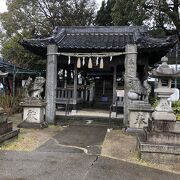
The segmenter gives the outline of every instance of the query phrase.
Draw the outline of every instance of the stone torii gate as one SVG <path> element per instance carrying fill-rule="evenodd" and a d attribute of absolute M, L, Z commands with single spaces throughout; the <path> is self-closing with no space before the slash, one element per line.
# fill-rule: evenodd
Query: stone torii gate
<path fill-rule="evenodd" d="M 152 65 L 156 63 L 173 47 L 176 42 L 176 39 L 159 39 L 150 37 L 146 28 L 138 26 L 133 26 L 129 27 L 125 26 L 118 26 L 116 27 L 56 27 L 51 36 L 43 39 L 33 39 L 25 40 L 21 43 L 25 48 L 43 57 L 47 57 L 46 103 L 47 103 L 46 110 L 46 120 L 50 123 L 54 123 L 56 108 L 56 100 L 57 80 L 57 68 L 59 67 L 74 71 L 74 79 L 73 92 L 71 88 L 72 97 L 71 98 L 73 106 L 73 112 L 76 112 L 78 100 L 77 93 L 77 78 L 78 71 L 77 67 L 78 63 L 74 57 L 78 56 L 72 56 L 73 60 L 71 64 L 68 63 L 68 58 L 63 53 L 69 54 L 78 53 L 89 53 L 89 57 L 95 57 L 91 53 L 100 53 L 101 55 L 105 52 L 107 54 L 112 52 L 117 53 L 121 53 L 126 56 L 120 57 L 120 55 L 105 63 L 106 67 L 101 71 L 98 70 L 100 67 L 93 67 L 92 71 L 97 71 L 97 70 L 103 74 L 106 70 L 110 73 L 113 73 L 113 95 L 113 104 L 115 104 L 116 98 L 116 82 L 118 74 L 122 77 L 125 70 L 124 81 L 125 98 L 124 109 L 124 123 L 127 127 L 133 116 L 138 116 L 134 118 L 139 122 L 145 118 L 142 116 L 147 116 L 145 112 L 143 111 L 144 107 L 149 108 L 148 104 L 143 102 L 142 99 L 135 99 L 129 96 L 133 94 L 137 96 L 139 92 L 133 87 L 133 83 L 137 81 L 141 87 L 143 81 L 148 77 L 148 65 Z M 87 67 L 87 62 L 81 70 L 86 69 Z M 109 55 L 105 58 L 108 60 Z M 137 79 L 139 75 L 140 80 Z M 140 114 L 137 113 L 141 110 Z M 138 105 L 138 108 L 135 106 Z"/>
<path fill-rule="evenodd" d="M 53 123 L 55 119 L 56 107 L 56 100 L 57 74 L 57 64 L 58 48 L 56 44 L 49 44 L 47 47 L 47 73 L 46 78 L 47 76 L 46 83 L 46 104 L 47 102 L 46 109 L 46 116 L 45 114 L 46 119 L 49 123 Z M 124 124 L 128 126 L 128 108 L 129 102 L 127 94 L 128 94 L 129 90 L 128 81 L 129 83 L 129 78 L 135 78 L 137 75 L 137 46 L 134 44 L 128 44 L 126 45 L 125 54 L 125 78 L 124 76 L 125 82 L 124 87 L 125 93 L 124 102 Z M 73 100 L 73 105 L 75 106 L 77 102 L 76 103 L 77 95 L 77 68 L 75 63 L 75 69 L 74 67 L 75 73 L 74 85 Z M 114 81 L 114 83 L 113 88 L 113 96 L 115 97 L 116 86 Z M 116 76 L 116 72 L 115 70 L 115 74 L 114 78 Z M 76 110 L 76 108 L 73 109 Z"/>

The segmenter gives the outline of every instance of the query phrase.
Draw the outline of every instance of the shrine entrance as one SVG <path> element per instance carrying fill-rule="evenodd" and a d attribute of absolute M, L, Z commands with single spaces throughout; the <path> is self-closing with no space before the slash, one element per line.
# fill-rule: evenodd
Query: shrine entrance
<path fill-rule="evenodd" d="M 120 64 L 113 60 L 114 59 L 120 58 L 124 59 L 123 51 L 122 56 L 121 53 L 114 54 L 118 56 L 111 57 L 111 53 L 104 53 L 105 57 L 101 59 L 97 57 L 93 58 L 88 57 L 83 61 L 83 56 L 100 56 L 96 53 L 90 55 L 87 53 L 81 53 L 80 58 L 76 57 L 69 57 L 68 55 L 72 54 L 65 53 L 66 56 L 60 56 L 61 61 L 58 61 L 61 63 L 57 63 L 57 82 L 56 105 L 56 114 L 59 114 L 69 116 L 74 116 L 83 115 L 83 111 L 85 116 L 98 116 L 100 115 L 108 118 L 112 115 L 111 112 L 116 111 L 114 118 L 118 118 L 117 113 L 123 113 L 123 97 L 117 99 L 116 90 L 124 90 L 124 80 L 123 76 L 125 68 L 124 67 L 124 63 L 123 59 Z M 89 65 L 89 61 L 92 61 L 92 69 Z M 120 105 L 121 107 L 121 111 L 117 112 Z M 122 103 L 116 103 L 118 99 Z M 99 66 L 101 62 L 101 67 Z M 78 53 L 75 55 L 78 56 Z"/>
<path fill-rule="evenodd" d="M 128 126 L 129 122 L 129 109 L 130 99 L 128 99 L 128 95 L 129 91 L 135 88 L 134 80 L 138 81 L 140 86 L 148 77 L 148 68 L 158 62 L 168 51 L 175 44 L 176 40 L 174 39 L 158 39 L 150 37 L 147 30 L 143 27 L 134 26 L 124 27 L 118 26 L 120 27 L 56 27 L 51 36 L 43 39 L 32 39 L 23 41 L 22 45 L 27 49 L 45 58 L 47 57 L 46 80 L 46 111 L 45 115 L 47 123 L 54 123 L 55 121 L 56 107 L 63 105 L 70 115 L 76 115 L 84 108 L 92 108 L 96 109 L 98 115 L 98 108 L 102 108 L 108 112 L 108 108 L 112 112 L 112 116 L 116 118 L 116 106 L 120 104 L 124 109 L 124 124 Z M 117 95 L 123 95 L 125 98 L 118 98 Z"/>
<path fill-rule="evenodd" d="M 101 75 L 103 76 L 98 76 L 94 78 L 95 84 L 95 92 L 94 103 L 93 107 L 98 109 L 102 109 L 109 110 L 110 105 L 112 104 L 113 94 L 113 76 L 111 75 L 107 76 L 109 75 Z"/>

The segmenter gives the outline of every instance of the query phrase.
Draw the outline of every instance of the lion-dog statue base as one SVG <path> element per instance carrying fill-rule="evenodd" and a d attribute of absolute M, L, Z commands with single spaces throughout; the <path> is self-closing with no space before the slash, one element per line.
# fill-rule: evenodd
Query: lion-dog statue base
<path fill-rule="evenodd" d="M 20 104 L 23 108 L 23 119 L 22 123 L 19 124 L 19 127 L 28 128 L 44 128 L 48 126 L 47 122 L 44 120 L 44 116 L 45 108 L 46 104 L 41 95 L 44 90 L 43 87 L 45 82 L 45 78 L 43 77 L 36 77 L 34 81 L 34 83 L 31 77 L 29 77 L 25 83 L 24 87 L 25 97 Z"/>

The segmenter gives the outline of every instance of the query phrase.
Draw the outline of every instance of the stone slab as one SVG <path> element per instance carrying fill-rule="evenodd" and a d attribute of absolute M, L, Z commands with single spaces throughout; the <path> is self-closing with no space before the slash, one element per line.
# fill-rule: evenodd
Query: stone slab
<path fill-rule="evenodd" d="M 135 110 L 137 111 L 133 110 L 133 112 L 130 108 L 129 111 L 128 117 L 129 121 L 129 127 L 132 128 L 143 128 L 148 126 L 148 120 L 150 117 L 150 112 Z"/>
<path fill-rule="evenodd" d="M 180 161 L 180 145 L 166 144 L 159 144 L 148 142 L 146 142 L 144 136 L 138 136 L 137 139 L 137 147 L 140 154 L 140 158 L 143 160 L 148 161 L 155 163 L 165 163 L 170 164 L 179 163 Z"/>
<path fill-rule="evenodd" d="M 141 129 L 148 126 L 148 121 L 150 117 L 151 119 L 151 114 L 153 110 L 151 106 L 148 102 L 136 100 L 137 101 L 134 101 L 130 104 L 128 109 L 129 111 L 128 115 L 129 127 L 132 128 L 141 128 Z"/>
<path fill-rule="evenodd" d="M 144 101 L 142 101 L 134 100 L 134 101 L 130 103 L 129 109 L 134 110 L 132 109 L 136 110 L 139 109 L 137 110 L 144 111 L 151 111 L 152 113 L 153 109 L 149 103 Z"/>
<path fill-rule="evenodd" d="M 157 112 L 159 111 L 155 111 L 152 113 L 152 117 L 155 121 L 156 120 L 162 121 L 160 120 L 167 121 L 176 121 L 176 117 L 173 112 L 159 112 L 161 111 Z"/>
<path fill-rule="evenodd" d="M 127 132 L 129 134 L 133 134 L 134 135 L 139 134 L 143 134 L 144 132 L 142 128 L 129 128 L 129 127 L 124 131 Z"/>
<path fill-rule="evenodd" d="M 14 129 L 11 131 L 5 134 L 1 135 L 0 136 L 0 143 L 5 141 L 6 140 L 10 139 L 14 137 L 18 136 L 18 135 L 20 131 L 20 130 L 16 128 L 17 129 Z"/>
<path fill-rule="evenodd" d="M 49 127 L 48 126 L 48 125 L 45 121 L 40 123 L 33 123 L 24 121 L 22 122 L 17 126 L 20 128 L 26 128 L 41 129 Z"/>
<path fill-rule="evenodd" d="M 160 164 L 158 163 L 169 164 L 167 165 L 171 164 L 175 164 L 175 163 L 179 164 L 180 160 L 180 155 L 173 154 L 163 153 L 153 153 L 145 152 L 141 152 L 141 154 L 140 158 L 145 161 L 151 161 L 149 162 Z"/>
<path fill-rule="evenodd" d="M 150 127 L 151 131 L 160 132 L 158 133 L 163 132 L 170 132 L 174 131 L 174 127 L 176 122 L 175 121 L 171 121 L 157 120 L 152 119 L 148 121 L 149 125 L 149 129 Z"/>
<path fill-rule="evenodd" d="M 146 139 L 148 143 L 163 144 L 171 144 L 180 145 L 180 135 L 179 133 L 167 132 L 160 132 L 162 133 L 156 132 L 150 132 L 146 129 L 144 129 L 146 134 Z"/>
<path fill-rule="evenodd" d="M 42 107 L 23 107 L 23 121 L 25 121 L 31 123 L 40 123 L 44 121 L 44 108 Z"/>
<path fill-rule="evenodd" d="M 25 107 L 45 107 L 46 106 L 46 102 L 44 100 L 35 98 L 25 98 L 21 103 L 20 101 L 20 106 Z"/>

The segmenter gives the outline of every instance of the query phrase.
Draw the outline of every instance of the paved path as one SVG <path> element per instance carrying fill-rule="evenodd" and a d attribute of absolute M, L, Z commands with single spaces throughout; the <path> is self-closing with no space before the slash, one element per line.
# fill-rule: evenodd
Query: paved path
<path fill-rule="evenodd" d="M 125 162 L 119 160 L 115 160 L 100 156 L 99 155 L 102 143 L 106 133 L 106 127 L 84 126 L 70 126 L 56 136 L 52 139 L 47 142 L 37 150 L 33 152 L 20 152 L 0 151 L 0 179 L 4 180 L 8 179 L 17 180 L 29 179 L 30 180 L 90 180 L 136 180 L 180 180 L 180 175 L 165 172 Z"/>

